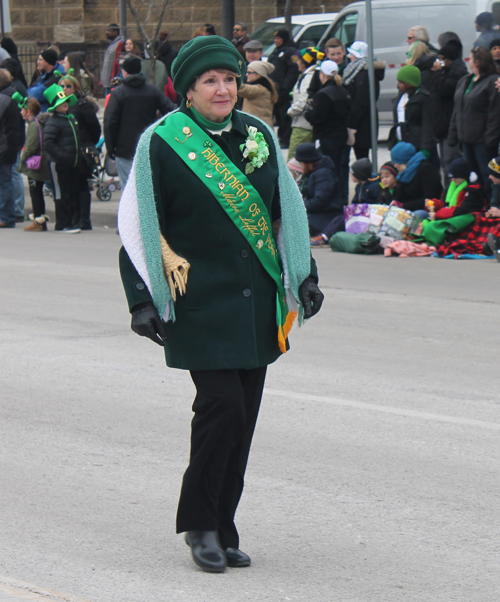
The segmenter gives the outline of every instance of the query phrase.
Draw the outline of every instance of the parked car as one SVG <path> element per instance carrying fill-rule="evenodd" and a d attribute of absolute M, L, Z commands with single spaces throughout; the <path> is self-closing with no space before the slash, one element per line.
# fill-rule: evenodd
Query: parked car
<path fill-rule="evenodd" d="M 331 25 L 338 13 L 320 13 L 318 14 L 296 15 L 292 17 L 292 36 L 291 36 L 299 49 L 311 46 L 316 46 L 319 41 L 323 36 L 325 32 Z M 285 22 L 284 17 L 270 19 L 257 28 L 250 37 L 262 42 L 264 49 L 263 53 L 264 57 L 269 56 L 273 51 L 275 47 L 274 42 L 274 32 L 278 29 L 284 28 Z"/>
<path fill-rule="evenodd" d="M 392 123 L 392 100 L 396 95 L 396 75 L 399 68 L 405 64 L 407 48 L 406 37 L 410 27 L 418 25 L 426 27 L 430 36 L 430 43 L 439 48 L 437 41 L 439 34 L 445 31 L 452 31 L 458 34 L 462 42 L 466 59 L 477 35 L 474 25 L 475 16 L 481 12 L 488 10 L 493 12 L 500 22 L 500 0 L 441 0 L 437 2 L 433 0 L 372 0 L 372 13 L 375 57 L 386 62 L 385 78 L 381 84 L 381 90 L 378 105 L 379 115 L 381 123 Z M 337 37 L 347 46 L 356 40 L 367 41 L 365 1 L 358 1 L 344 7 L 326 30 L 318 43 L 322 46 L 329 38 Z"/>

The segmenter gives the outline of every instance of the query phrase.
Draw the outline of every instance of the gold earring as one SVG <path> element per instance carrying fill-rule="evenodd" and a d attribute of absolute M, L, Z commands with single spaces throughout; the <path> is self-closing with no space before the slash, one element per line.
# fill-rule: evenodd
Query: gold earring
<path fill-rule="evenodd" d="M 186 103 L 186 107 L 189 108 L 191 108 L 192 107 L 192 103 L 191 99 L 187 99 Z"/>
<path fill-rule="evenodd" d="M 238 100 L 238 97 L 236 94 L 235 99 L 235 104 Z"/>

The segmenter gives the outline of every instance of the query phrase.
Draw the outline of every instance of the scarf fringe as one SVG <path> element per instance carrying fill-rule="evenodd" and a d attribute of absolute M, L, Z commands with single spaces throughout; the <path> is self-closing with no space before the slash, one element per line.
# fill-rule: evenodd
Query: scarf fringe
<path fill-rule="evenodd" d="M 165 238 L 160 233 L 160 240 L 162 255 L 163 270 L 169 286 L 173 301 L 175 302 L 177 298 L 177 289 L 181 296 L 185 294 L 187 286 L 188 274 L 190 267 L 189 262 L 175 253 L 168 244 Z"/>

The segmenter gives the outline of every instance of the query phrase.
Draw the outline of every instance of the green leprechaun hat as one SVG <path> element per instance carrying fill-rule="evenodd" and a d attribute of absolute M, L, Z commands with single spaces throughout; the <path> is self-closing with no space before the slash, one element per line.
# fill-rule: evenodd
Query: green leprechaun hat
<path fill-rule="evenodd" d="M 45 90 L 43 94 L 49 104 L 48 112 L 54 111 L 56 107 L 62 104 L 67 102 L 71 106 L 75 105 L 78 101 L 75 95 L 66 96 L 63 88 L 56 84 L 54 84 Z"/>
<path fill-rule="evenodd" d="M 28 99 L 16 91 L 16 92 L 12 94 L 12 98 L 17 104 L 19 108 L 20 109 L 25 108 Z"/>

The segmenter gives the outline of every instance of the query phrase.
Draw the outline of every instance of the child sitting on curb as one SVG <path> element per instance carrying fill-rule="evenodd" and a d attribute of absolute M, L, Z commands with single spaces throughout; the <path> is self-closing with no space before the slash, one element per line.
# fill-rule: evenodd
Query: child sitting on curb
<path fill-rule="evenodd" d="M 378 189 L 377 203 L 389 205 L 396 197 L 396 190 L 398 170 L 392 161 L 387 161 L 380 169 L 380 183 Z"/>
<path fill-rule="evenodd" d="M 449 166 L 449 175 L 451 181 L 449 186 L 440 199 L 433 199 L 436 219 L 446 219 L 472 213 L 485 211 L 487 207 L 485 196 L 480 186 L 477 182 L 478 178 L 476 173 L 472 171 L 470 164 L 463 158 L 457 158 Z M 426 199 L 426 207 L 429 211 L 428 201 Z"/>
<path fill-rule="evenodd" d="M 364 158 L 354 162 L 351 166 L 350 170 L 351 174 L 351 179 L 356 185 L 355 192 L 352 200 L 352 204 L 366 203 L 370 204 L 377 203 L 378 192 L 380 181 L 380 177 L 376 174 L 372 174 L 372 164 L 368 158 Z"/>

